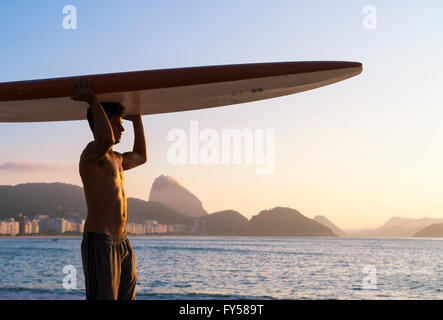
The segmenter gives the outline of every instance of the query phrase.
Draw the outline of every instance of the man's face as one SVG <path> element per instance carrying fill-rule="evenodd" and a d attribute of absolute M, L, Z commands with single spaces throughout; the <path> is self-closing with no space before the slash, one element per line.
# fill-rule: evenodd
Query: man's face
<path fill-rule="evenodd" d="M 119 116 L 115 115 L 114 115 L 109 118 L 109 119 L 113 132 L 114 137 L 115 141 L 115 144 L 119 143 L 121 139 L 122 133 L 124 130 L 122 123 L 123 118 Z"/>

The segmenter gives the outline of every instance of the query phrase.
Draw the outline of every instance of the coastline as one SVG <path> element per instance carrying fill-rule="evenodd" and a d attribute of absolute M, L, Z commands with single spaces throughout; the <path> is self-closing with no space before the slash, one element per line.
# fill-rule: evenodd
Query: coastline
<path fill-rule="evenodd" d="M 231 238 L 276 238 L 274 239 L 283 238 L 307 238 L 330 239 L 342 239 L 359 240 L 363 239 L 374 240 L 401 240 L 399 239 L 408 240 L 442 240 L 443 242 L 443 237 L 376 237 L 354 236 L 339 237 L 321 236 L 255 236 L 233 235 L 199 235 L 159 234 L 145 234 L 143 235 L 127 234 L 128 237 L 135 238 L 180 238 L 184 237 L 189 238 L 197 238 L 201 237 L 210 238 L 218 238 L 222 237 Z M 59 234 L 57 235 L 23 235 L 19 236 L 5 235 L 0 235 L 0 239 L 61 239 L 83 239 L 83 234 L 71 235 L 63 235 Z"/>
<path fill-rule="evenodd" d="M 34 235 L 16 236 L 6 235 L 2 235 L 1 234 L 0 239 L 36 239 L 41 238 L 45 239 L 50 238 L 82 238 L 82 235 L 38 235 Z"/>

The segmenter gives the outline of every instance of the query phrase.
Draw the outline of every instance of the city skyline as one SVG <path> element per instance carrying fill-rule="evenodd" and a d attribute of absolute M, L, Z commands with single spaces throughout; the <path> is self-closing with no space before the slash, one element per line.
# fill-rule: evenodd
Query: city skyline
<path fill-rule="evenodd" d="M 23 6 L 17 3 L 1 3 L 0 28 L 16 32 L 2 34 L 4 49 L 0 52 L 1 82 L 79 75 L 192 66 L 281 61 L 332 60 L 358 61 L 363 63 L 363 73 L 355 78 L 323 88 L 290 96 L 220 108 L 147 116 L 143 117 L 148 149 L 148 163 L 125 173 L 126 196 L 147 200 L 152 182 L 162 174 L 172 176 L 200 199 L 208 213 L 231 209 L 249 218 L 262 210 L 279 206 L 294 208 L 309 218 L 322 214 L 344 229 L 379 226 L 392 216 L 443 218 L 440 177 L 443 173 L 442 129 L 440 123 L 443 118 L 442 99 L 439 89 L 443 83 L 437 72 L 442 66 L 443 45 L 436 30 L 443 28 L 440 14 L 443 4 L 438 1 L 419 3 L 413 1 L 371 2 L 377 11 L 376 28 L 365 29 L 365 1 L 331 3 L 282 1 L 277 5 L 264 1 L 210 3 L 196 1 L 192 7 L 180 2 L 156 3 L 135 0 L 121 8 L 116 1 L 76 1 L 78 29 L 68 30 L 63 29 L 63 4 L 49 1 Z M 78 160 L 83 149 L 93 136 L 86 121 L 47 123 L 0 123 L 2 154 L 0 161 L 0 186 L 34 182 L 62 182 L 82 186 L 78 170 Z M 172 143 L 166 139 L 170 130 L 179 129 L 189 132 L 192 121 L 198 121 L 200 129 L 209 128 L 221 133 L 225 129 L 275 130 L 275 168 L 271 175 L 256 175 L 256 165 L 241 164 L 215 165 L 194 164 L 174 165 L 168 161 L 168 150 Z M 129 122 L 124 121 L 125 131 L 121 142 L 113 150 L 124 152 L 132 149 L 133 133 Z"/>
<path fill-rule="evenodd" d="M 4 220 L 0 220 L 0 235 L 20 236 L 33 235 L 81 235 L 84 229 L 85 219 L 70 219 L 59 217 L 50 217 L 47 215 L 39 215 L 33 218 L 19 214 L 14 217 Z M 154 219 L 147 219 L 144 223 L 128 222 L 125 225 L 125 231 L 130 235 L 166 234 L 181 235 L 200 235 L 204 234 L 204 227 L 197 219 L 193 226 L 181 224 L 170 224 L 160 223 Z"/>

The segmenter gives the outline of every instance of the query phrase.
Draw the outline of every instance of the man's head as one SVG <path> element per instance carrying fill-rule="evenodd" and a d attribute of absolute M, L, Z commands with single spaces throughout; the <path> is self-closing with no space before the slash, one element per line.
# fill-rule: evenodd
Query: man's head
<path fill-rule="evenodd" d="M 110 122 L 116 144 L 120 142 L 121 136 L 124 129 L 122 125 L 122 120 L 124 116 L 124 107 L 120 103 L 108 102 L 101 103 L 101 104 Z M 94 118 L 93 120 L 92 112 L 90 108 L 88 108 L 87 113 L 87 119 L 90 127 L 94 135 Z"/>

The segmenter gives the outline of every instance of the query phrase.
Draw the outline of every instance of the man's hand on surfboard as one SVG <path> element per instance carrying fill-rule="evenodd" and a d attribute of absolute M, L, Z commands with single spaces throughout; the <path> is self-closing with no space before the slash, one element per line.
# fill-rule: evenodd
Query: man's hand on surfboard
<path fill-rule="evenodd" d="M 134 122 L 135 121 L 141 120 L 141 115 L 125 115 L 123 119 L 126 120 Z"/>
<path fill-rule="evenodd" d="M 86 79 L 77 79 L 72 82 L 72 88 L 74 92 L 75 96 L 71 97 L 72 100 L 78 101 L 82 101 L 86 102 L 90 104 L 96 101 L 97 101 L 97 97 L 95 95 L 92 91 L 90 85 L 90 80 Z"/>

